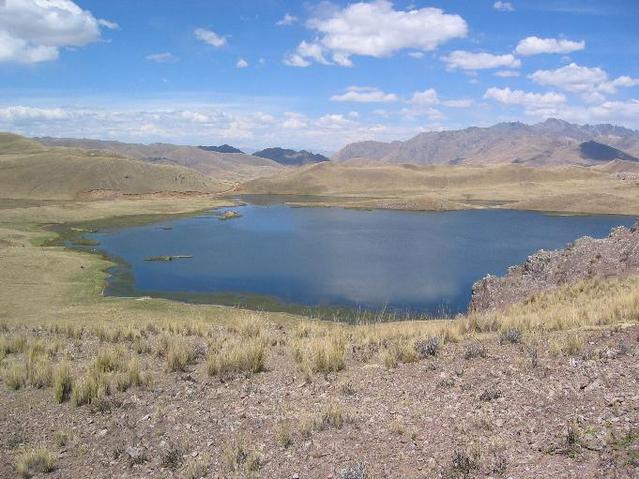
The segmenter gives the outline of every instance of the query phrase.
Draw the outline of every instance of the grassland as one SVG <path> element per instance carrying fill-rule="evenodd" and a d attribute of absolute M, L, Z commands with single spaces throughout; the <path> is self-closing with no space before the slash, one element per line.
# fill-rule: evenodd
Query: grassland
<path fill-rule="evenodd" d="M 0 132 L 0 191 L 3 198 L 26 199 L 30 200 L 45 199 L 58 199 L 72 200 L 81 197 L 106 197 L 147 194 L 154 194 L 158 192 L 170 192 L 174 194 L 199 192 L 203 194 L 225 191 L 233 186 L 232 182 L 216 180 L 191 169 L 179 166 L 151 164 L 102 151 L 91 151 L 68 148 L 46 147 L 36 142 L 19 136 Z"/>
<path fill-rule="evenodd" d="M 181 214 L 223 204 L 203 197 L 135 200 L 32 202 L 0 201 L 0 402 L 3 406 L 0 427 L 5 433 L 0 446 L 0 477 L 58 471 L 65 477 L 112 476 L 231 477 L 444 477 L 541 477 L 596 477 L 600 470 L 628 478 L 639 464 L 639 401 L 636 396 L 639 308 L 639 277 L 605 281 L 591 280 L 542 295 L 500 313 L 472 314 L 452 320 L 350 325 L 315 321 L 295 314 L 255 312 L 220 306 L 187 304 L 158 299 L 103 297 L 101 293 L 110 263 L 99 256 L 47 245 L 54 236 L 44 225 L 147 215 Z"/>
<path fill-rule="evenodd" d="M 436 211 L 481 208 L 498 208 L 577 213 L 622 214 L 639 214 L 639 186 L 633 175 L 619 176 L 596 168 L 578 167 L 533 168 L 513 165 L 484 167 L 452 166 L 437 166 L 349 164 L 322 163 L 290 171 L 275 177 L 256 179 L 240 186 L 240 192 L 252 194 L 307 195 L 304 204 L 318 206 L 340 206 L 358 208 L 377 208 Z M 300 203 L 293 198 L 292 204 Z"/>

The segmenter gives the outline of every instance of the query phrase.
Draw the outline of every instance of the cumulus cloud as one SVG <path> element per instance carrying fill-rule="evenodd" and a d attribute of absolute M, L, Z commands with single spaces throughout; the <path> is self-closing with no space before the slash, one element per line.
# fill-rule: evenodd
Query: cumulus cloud
<path fill-rule="evenodd" d="M 150 61 L 158 63 L 174 63 L 179 60 L 176 56 L 169 52 L 161 52 L 163 53 L 148 54 L 145 58 Z"/>
<path fill-rule="evenodd" d="M 386 93 L 374 87 L 362 87 L 352 86 L 347 89 L 345 93 L 338 95 L 331 96 L 331 101 L 344 102 L 378 103 L 391 102 L 399 101 L 397 95 L 390 93 Z"/>
<path fill-rule="evenodd" d="M 573 41 L 565 39 L 545 38 L 540 38 L 535 36 L 531 36 L 523 39 L 519 42 L 515 50 L 516 53 L 523 56 L 527 56 L 541 54 L 566 54 L 585 49 L 585 41 Z"/>
<path fill-rule="evenodd" d="M 575 63 L 570 64 L 555 70 L 539 70 L 530 75 L 529 78 L 539 85 L 553 86 L 568 92 L 577 93 L 581 94 L 583 98 L 588 101 L 595 102 L 603 101 L 605 95 L 615 94 L 620 87 L 630 87 L 639 85 L 639 79 L 635 79 L 627 76 L 621 76 L 613 80 L 610 80 L 606 71 L 598 67 L 588 67 L 580 66 Z"/>
<path fill-rule="evenodd" d="M 277 22 L 276 23 L 277 26 L 289 26 L 295 23 L 299 20 L 298 17 L 291 15 L 287 12 L 282 19 Z"/>
<path fill-rule="evenodd" d="M 216 32 L 202 28 L 197 28 L 194 32 L 195 37 L 199 40 L 207 44 L 217 48 L 221 47 L 227 44 L 227 41 L 225 36 L 218 35 Z"/>
<path fill-rule="evenodd" d="M 436 90 L 432 88 L 419 92 L 415 92 L 411 98 L 410 102 L 417 105 L 434 105 L 439 103 L 438 95 Z"/>
<path fill-rule="evenodd" d="M 88 11 L 82 9 L 70 0 L 45 1 L 41 0 L 0 0 L 0 62 L 35 63 L 58 59 L 60 48 L 83 46 L 99 40 L 101 36 L 100 27 L 117 28 L 117 24 L 106 20 L 98 20 Z"/>
<path fill-rule="evenodd" d="M 457 50 L 442 58 L 446 64 L 448 69 L 476 70 L 481 69 L 506 68 L 519 68 L 522 62 L 511 54 L 497 55 L 484 52 L 475 53 L 461 50 Z"/>
<path fill-rule="evenodd" d="M 437 8 L 425 8 L 403 11 L 394 9 L 392 2 L 385 0 L 377 0 L 369 3 L 360 2 L 352 4 L 342 9 L 334 8 L 323 14 L 310 19 L 306 26 L 317 33 L 317 38 L 311 42 L 303 42 L 297 47 L 296 51 L 285 58 L 285 63 L 294 66 L 308 66 L 313 61 L 324 64 L 335 64 L 341 66 L 352 66 L 351 56 L 356 55 L 380 58 L 390 56 L 403 49 L 411 49 L 419 51 L 432 51 L 450 39 L 466 37 L 468 29 L 467 24 L 460 15 L 448 14 Z"/>
<path fill-rule="evenodd" d="M 241 58 L 236 62 L 236 67 L 240 69 L 246 68 L 250 65 L 249 64 L 245 59 Z"/>
<path fill-rule="evenodd" d="M 493 4 L 493 8 L 499 11 L 506 12 L 512 12 L 515 10 L 513 5 L 509 2 L 498 0 Z"/>
<path fill-rule="evenodd" d="M 566 97 L 562 94 L 553 92 L 545 93 L 537 93 L 527 92 L 520 90 L 512 90 L 509 88 L 489 88 L 484 95 L 484 99 L 492 99 L 502 104 L 515 105 L 520 105 L 533 108 L 540 108 L 557 106 L 566 102 Z"/>

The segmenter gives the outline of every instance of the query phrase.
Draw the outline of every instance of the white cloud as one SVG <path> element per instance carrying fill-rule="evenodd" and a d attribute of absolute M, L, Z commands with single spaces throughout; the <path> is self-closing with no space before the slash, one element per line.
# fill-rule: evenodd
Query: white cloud
<path fill-rule="evenodd" d="M 536 108 L 551 107 L 563 104 L 567 101 L 563 94 L 553 92 L 545 93 L 538 93 L 526 92 L 519 90 L 512 90 L 509 88 L 489 88 L 484 95 L 484 99 L 492 99 L 503 104 L 516 105 L 520 105 L 532 108 Z"/>
<path fill-rule="evenodd" d="M 509 2 L 498 0 L 493 4 L 493 8 L 499 11 L 506 12 L 512 12 L 515 10 L 511 2 Z"/>
<path fill-rule="evenodd" d="M 301 55 L 293 53 L 295 54 L 291 54 L 284 58 L 283 63 L 286 65 L 294 67 L 298 67 L 302 68 L 310 66 L 311 62 L 305 59 Z"/>
<path fill-rule="evenodd" d="M 525 38 L 519 42 L 515 50 L 516 53 L 523 56 L 527 56 L 547 53 L 550 54 L 566 54 L 585 49 L 585 41 L 573 41 L 565 39 L 545 38 L 540 38 L 535 36 L 531 36 Z"/>
<path fill-rule="evenodd" d="M 246 68 L 250 65 L 249 64 L 245 59 L 241 58 L 236 62 L 236 67 L 240 69 Z"/>
<path fill-rule="evenodd" d="M 0 108 L 0 120 L 18 123 L 24 121 L 57 120 L 69 119 L 69 115 L 63 108 L 46 109 L 23 106 L 9 106 L 11 107 Z"/>
<path fill-rule="evenodd" d="M 70 0 L 1 0 L 0 5 L 0 62 L 35 63 L 58 59 L 60 48 L 83 46 L 99 40 L 101 36 L 100 25 L 108 28 L 117 27 L 116 23 L 105 20 L 97 20 L 89 11 L 83 10 Z"/>
<path fill-rule="evenodd" d="M 174 63 L 179 60 L 176 56 L 169 52 L 161 52 L 163 53 L 148 54 L 145 58 L 150 61 L 158 63 Z"/>
<path fill-rule="evenodd" d="M 457 50 L 442 58 L 447 65 L 447 68 L 452 69 L 475 70 L 481 69 L 504 68 L 519 68 L 522 62 L 511 54 L 497 55 L 484 52 L 475 53 L 461 50 Z"/>
<path fill-rule="evenodd" d="M 414 93 L 410 102 L 417 105 L 434 105 L 439 103 L 438 95 L 435 89 L 431 88 L 420 92 L 416 92 Z"/>
<path fill-rule="evenodd" d="M 553 86 L 569 92 L 581 94 L 583 98 L 588 101 L 595 102 L 603 101 L 604 95 L 615 94 L 618 87 L 630 87 L 639 85 L 639 80 L 626 76 L 622 76 L 610 81 L 606 71 L 598 67 L 588 67 L 580 66 L 574 63 L 570 64 L 555 70 L 539 70 L 528 76 L 537 84 L 548 86 Z"/>
<path fill-rule="evenodd" d="M 424 57 L 425 56 L 424 52 L 418 51 L 412 51 L 414 52 L 409 52 L 408 55 L 413 58 L 419 59 Z"/>
<path fill-rule="evenodd" d="M 276 23 L 277 26 L 289 26 L 295 23 L 299 20 L 298 17 L 291 15 L 288 13 L 286 13 L 283 18 Z"/>
<path fill-rule="evenodd" d="M 345 102 L 378 103 L 399 101 L 397 95 L 390 93 L 386 93 L 374 87 L 361 87 L 353 86 L 348 88 L 346 92 L 342 94 L 332 96 L 330 101 Z"/>
<path fill-rule="evenodd" d="M 198 112 L 188 111 L 189 110 L 181 112 L 181 117 L 184 119 L 194 123 L 205 123 L 209 122 L 209 117 L 204 114 Z"/>
<path fill-rule="evenodd" d="M 99 25 L 111 30 L 118 30 L 120 27 L 118 23 L 104 19 L 98 19 L 98 23 Z"/>
<path fill-rule="evenodd" d="M 194 32 L 195 37 L 199 40 L 217 48 L 221 47 L 227 44 L 226 36 L 219 36 L 216 32 L 202 28 L 197 28 Z"/>
<path fill-rule="evenodd" d="M 292 54 L 285 59 L 285 63 L 294 66 L 308 66 L 302 64 L 314 61 L 324 64 L 335 64 L 341 66 L 351 66 L 353 61 L 349 58 L 354 55 L 369 56 L 378 58 L 390 56 L 403 49 L 410 49 L 422 51 L 431 51 L 450 39 L 466 37 L 468 28 L 466 23 L 460 15 L 448 14 L 437 8 L 425 8 L 406 11 L 395 10 L 389 0 L 376 0 L 369 3 L 360 2 L 351 4 L 343 9 L 331 8 L 325 15 L 311 18 L 306 25 L 317 32 L 317 38 L 311 42 L 302 42 Z"/>
<path fill-rule="evenodd" d="M 520 72 L 512 70 L 501 70 L 494 73 L 495 76 L 503 78 L 511 78 L 518 77 L 520 76 Z"/>

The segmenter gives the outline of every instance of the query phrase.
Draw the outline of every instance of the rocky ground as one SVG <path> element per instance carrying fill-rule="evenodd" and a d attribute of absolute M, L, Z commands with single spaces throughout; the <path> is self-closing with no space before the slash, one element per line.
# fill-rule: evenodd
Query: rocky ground
<path fill-rule="evenodd" d="M 508 306 L 525 300 L 538 293 L 548 291 L 569 283 L 574 283 L 587 278 L 599 278 L 624 277 L 639 273 L 639 225 L 632 228 L 620 227 L 614 229 L 606 239 L 594 239 L 590 237 L 582 237 L 563 250 L 549 251 L 542 250 L 530 256 L 524 264 L 511 267 L 505 277 L 488 276 L 474 285 L 470 309 L 475 311 L 500 310 Z"/>
<path fill-rule="evenodd" d="M 196 477 L 333 478 L 466 478 L 470 477 L 539 478 L 637 478 L 639 468 L 639 326 L 622 329 L 586 332 L 567 349 L 553 349 L 552 338 L 529 334 L 447 344 L 425 359 L 388 369 L 376 360 L 364 361 L 348 360 L 344 371 L 307 376 L 301 373 L 286 346 L 274 346 L 268 354 L 265 371 L 246 377 L 213 378 L 206 373 L 200 356 L 182 372 L 168 372 L 165 360 L 157 355 L 160 336 L 149 330 L 141 336 L 147 347 L 132 346 L 140 341 L 119 340 L 120 345 L 137 356 L 150 383 L 111 394 L 105 402 L 75 407 L 70 400 L 57 405 L 51 388 L 10 390 L 5 384 L 0 385 L 0 477 L 14 477 L 16 460 L 28 448 L 45 446 L 57 460 L 53 471 L 37 477 L 63 478 L 158 477 L 192 478 Z M 61 350 L 78 365 L 108 345 L 85 331 L 81 337 L 66 340 L 64 335 L 39 330 L 37 337 L 50 345 L 62 341 Z M 205 337 L 186 337 L 197 350 L 206 347 Z"/>

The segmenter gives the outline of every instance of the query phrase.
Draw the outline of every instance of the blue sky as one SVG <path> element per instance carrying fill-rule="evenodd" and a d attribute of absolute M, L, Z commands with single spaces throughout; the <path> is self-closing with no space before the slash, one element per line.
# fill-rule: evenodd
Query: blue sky
<path fill-rule="evenodd" d="M 613 123 L 639 129 L 639 3 L 635 0 L 513 0 L 385 1 L 348 2 L 265 0 L 126 0 L 0 0 L 0 129 L 31 135 L 87 137 L 140 142 L 160 141 L 189 144 L 231 144 L 250 149 L 277 145 L 331 152 L 351 141 L 406 139 L 422 131 L 490 125 L 500 121 L 517 120 L 532 123 L 553 116 L 580 123 Z"/>

